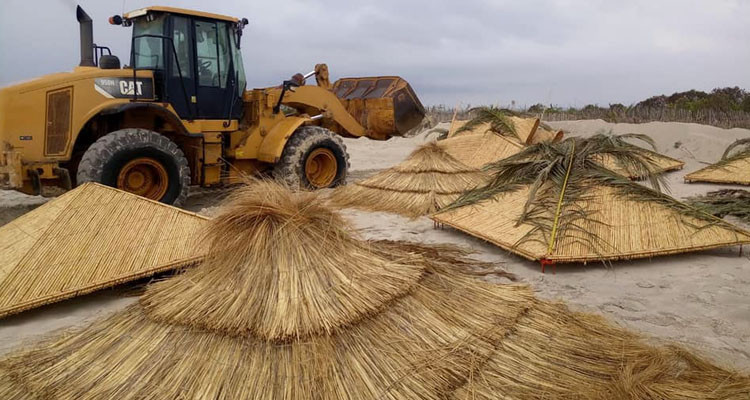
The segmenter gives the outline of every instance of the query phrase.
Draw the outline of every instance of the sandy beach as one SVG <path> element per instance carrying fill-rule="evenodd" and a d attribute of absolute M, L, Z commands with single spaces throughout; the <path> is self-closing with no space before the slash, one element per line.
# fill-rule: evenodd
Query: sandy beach
<path fill-rule="evenodd" d="M 410 220 L 393 214 L 343 210 L 342 212 L 366 238 L 417 241 L 431 243 L 452 243 L 472 248 L 477 259 L 495 262 L 503 269 L 513 273 L 532 286 L 540 297 L 565 301 L 576 309 L 602 314 L 619 324 L 654 338 L 679 343 L 723 365 L 750 373 L 750 250 L 741 255 L 738 247 L 635 261 L 618 262 L 611 264 L 559 265 L 554 273 L 541 274 L 539 265 L 449 228 L 434 230 L 432 221 L 426 217 Z M 750 130 L 736 129 L 728 130 L 694 124 L 674 123 L 612 124 L 597 120 L 548 123 L 553 127 L 563 129 L 570 135 L 590 135 L 601 131 L 617 133 L 645 133 L 655 140 L 660 152 L 686 162 L 685 169 L 667 174 L 671 196 L 682 198 L 728 186 L 683 183 L 683 175 L 719 159 L 726 146 L 737 138 L 750 137 Z M 137 292 L 130 284 L 28 312 L 0 320 L 0 354 L 14 347 L 66 329 L 80 327 L 133 303 Z M 409 138 L 395 138 L 385 142 L 375 142 L 365 139 L 344 139 L 351 157 L 350 181 L 360 179 L 401 161 L 417 146 L 430 140 L 424 134 Z M 4 224 L 46 200 L 4 191 L 0 193 L 0 224 Z M 221 192 L 190 196 L 185 208 L 211 215 Z M 501 279 L 490 274 L 485 279 Z"/>

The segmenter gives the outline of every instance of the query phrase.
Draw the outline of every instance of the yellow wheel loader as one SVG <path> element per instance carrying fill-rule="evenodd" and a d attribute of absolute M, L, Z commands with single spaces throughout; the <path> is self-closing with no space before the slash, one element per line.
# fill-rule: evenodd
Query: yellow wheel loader
<path fill-rule="evenodd" d="M 94 45 L 91 19 L 79 6 L 76 13 L 80 26 L 81 62 L 72 72 L 54 74 L 0 89 L 0 187 L 37 195 L 50 187 L 69 188 L 92 180 L 165 203 L 181 204 L 192 184 L 206 187 L 238 183 L 243 176 L 263 171 L 292 185 L 311 189 L 331 187 L 345 181 L 349 160 L 341 137 L 367 137 L 381 141 L 402 134 L 419 124 L 425 111 L 409 84 L 398 77 L 346 78 L 330 84 L 327 67 L 322 63 L 306 75 L 298 74 L 276 87 L 248 90 L 239 46 L 247 19 L 168 7 L 150 7 L 111 17 L 109 23 L 133 28 L 129 64 L 123 67 L 107 47 Z M 315 77 L 316 85 L 306 85 L 306 80 Z"/>

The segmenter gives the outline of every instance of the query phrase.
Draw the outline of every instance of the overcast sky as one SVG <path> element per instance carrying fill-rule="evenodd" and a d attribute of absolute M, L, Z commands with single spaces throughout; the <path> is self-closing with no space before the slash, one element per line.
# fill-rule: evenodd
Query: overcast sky
<path fill-rule="evenodd" d="M 466 0 L 462 1 L 352 0 L 183 0 L 82 0 L 78 1 L 94 20 L 94 39 L 97 44 L 109 46 L 123 61 L 128 59 L 130 30 L 107 24 L 107 17 L 151 4 L 184 7 L 248 18 L 250 22 L 243 38 L 243 52 L 250 87 L 272 86 L 296 72 L 307 72 L 318 62 L 327 62 L 333 78 L 347 76 L 400 75 L 409 81 L 425 104 L 509 104 L 514 100 L 519 106 L 537 103 L 568 105 L 632 103 L 652 95 L 692 89 L 708 90 L 725 86 L 750 87 L 750 1 L 742 0 L 606 0 Z M 71 70 L 79 61 L 78 25 L 75 19 L 75 0 L 0 0 L 0 86 L 48 73 Z"/>

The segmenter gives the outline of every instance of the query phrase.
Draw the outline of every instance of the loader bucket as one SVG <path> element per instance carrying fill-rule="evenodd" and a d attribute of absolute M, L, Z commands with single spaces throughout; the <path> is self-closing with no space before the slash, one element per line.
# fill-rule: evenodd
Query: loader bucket
<path fill-rule="evenodd" d="M 343 78 L 335 82 L 332 88 L 333 93 L 338 97 L 347 109 L 367 130 L 367 136 L 374 139 L 384 140 L 394 136 L 402 136 L 415 127 L 419 125 L 425 116 L 425 110 L 412 88 L 405 80 L 399 77 L 385 77 Z"/>

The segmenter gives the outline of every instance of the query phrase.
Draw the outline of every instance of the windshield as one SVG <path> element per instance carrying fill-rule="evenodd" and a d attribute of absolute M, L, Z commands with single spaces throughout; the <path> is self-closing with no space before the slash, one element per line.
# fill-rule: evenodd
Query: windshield
<path fill-rule="evenodd" d="M 131 57 L 131 62 L 136 69 L 164 69 L 164 39 L 153 37 L 138 37 L 144 35 L 156 35 L 160 36 L 164 35 L 164 22 L 166 18 L 164 14 L 149 14 L 135 20 L 133 26 L 133 53 Z"/>

